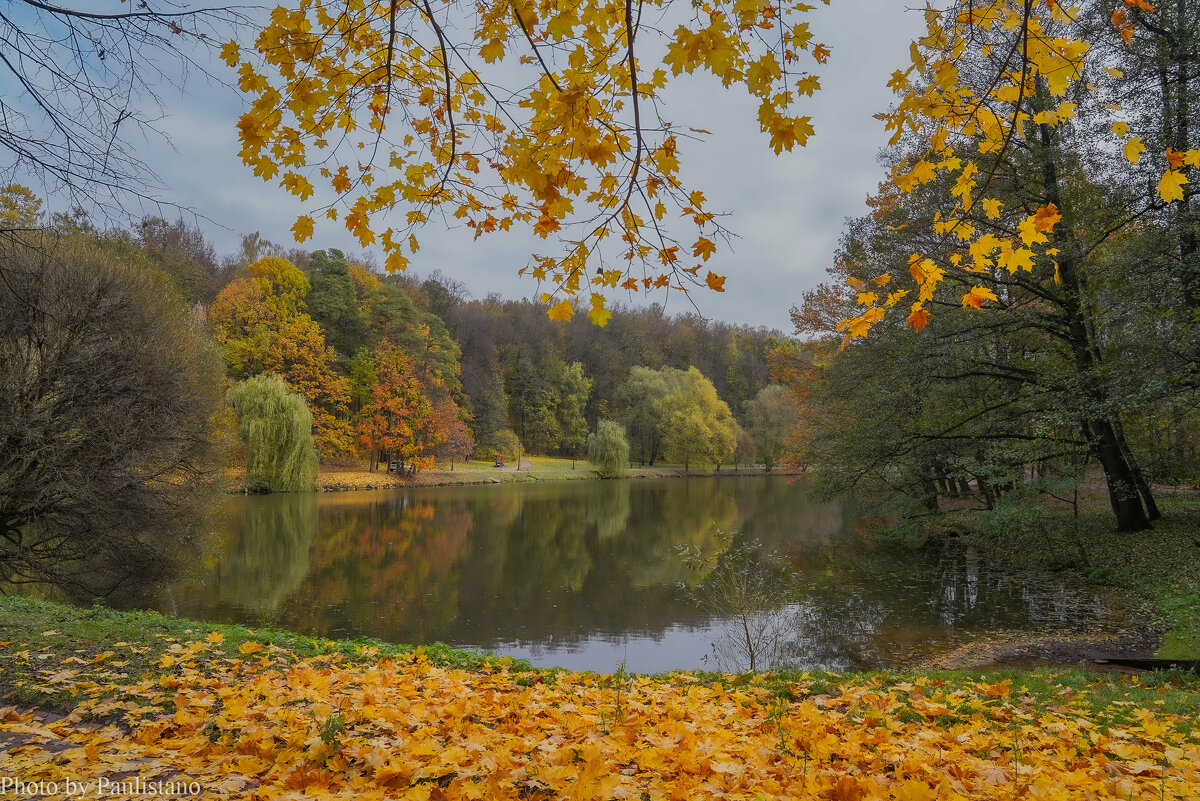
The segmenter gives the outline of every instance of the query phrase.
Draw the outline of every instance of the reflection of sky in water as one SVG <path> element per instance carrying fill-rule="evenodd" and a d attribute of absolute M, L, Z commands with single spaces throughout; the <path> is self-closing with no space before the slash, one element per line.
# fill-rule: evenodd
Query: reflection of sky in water
<path fill-rule="evenodd" d="M 817 504 L 784 478 L 763 477 L 734 479 L 547 483 L 308 496 L 273 496 L 230 499 L 223 548 L 159 601 L 159 608 L 198 619 L 278 627 L 324 637 L 367 636 L 394 642 L 444 642 L 527 658 L 537 665 L 612 672 L 624 661 L 629 672 L 660 672 L 678 668 L 731 669 L 747 667 L 734 627 L 694 606 L 684 588 L 706 578 L 685 568 L 676 547 L 683 544 L 719 556 L 726 546 L 715 530 L 733 531 L 779 552 L 799 579 L 795 601 L 769 617 L 756 617 L 770 648 L 755 644 L 760 666 L 844 669 L 900 666 L 987 634 L 1033 631 L 1082 632 L 1120 623 L 1118 615 L 1091 588 L 1069 585 L 1063 577 L 1023 575 L 956 543 L 913 551 L 876 548 L 858 538 L 839 504 Z"/>
<path fill-rule="evenodd" d="M 714 627 L 693 627 L 672 626 L 652 636 L 631 634 L 594 637 L 568 644 L 557 643 L 553 641 L 516 642 L 497 642 L 492 650 L 498 654 L 528 659 L 533 665 L 541 667 L 561 667 L 571 670 L 590 670 L 602 673 L 615 673 L 624 661 L 624 670 L 637 673 L 663 673 L 685 666 L 712 669 L 706 661 L 710 651 L 710 642 L 720 632 Z"/>

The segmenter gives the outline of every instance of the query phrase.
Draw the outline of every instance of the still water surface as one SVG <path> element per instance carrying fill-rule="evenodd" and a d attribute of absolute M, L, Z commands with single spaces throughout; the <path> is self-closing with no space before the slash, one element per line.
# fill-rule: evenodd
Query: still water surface
<path fill-rule="evenodd" d="M 517 484 L 310 495 L 232 497 L 223 513 L 223 547 L 191 576 L 164 593 L 157 605 L 166 612 L 203 620 L 276 627 L 329 638 L 368 636 L 395 642 L 443 642 L 527 658 L 537 665 L 613 672 L 622 661 L 630 672 L 655 672 L 678 668 L 738 668 L 738 648 L 729 644 L 724 620 L 690 600 L 705 575 L 686 567 L 676 548 L 688 544 L 718 557 L 723 545 L 718 529 L 758 541 L 780 553 L 797 579 L 793 601 L 773 615 L 777 661 L 804 668 L 845 669 L 902 666 L 974 639 L 1000 633 L 1093 631 L 1122 617 L 1109 601 L 1088 587 L 1018 572 L 971 549 L 950 545 L 908 551 L 875 547 L 862 537 L 842 504 L 817 503 L 784 477 L 746 477 L 717 479 L 598 481 Z"/>

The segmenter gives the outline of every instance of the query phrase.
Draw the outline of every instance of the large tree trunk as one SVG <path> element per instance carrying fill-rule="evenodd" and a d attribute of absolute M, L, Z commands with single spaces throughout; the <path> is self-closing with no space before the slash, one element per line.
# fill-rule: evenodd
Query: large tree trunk
<path fill-rule="evenodd" d="M 1047 202 L 1055 204 L 1063 218 L 1053 230 L 1053 241 L 1059 252 L 1058 266 L 1061 283 L 1060 305 L 1064 319 L 1066 339 L 1072 354 L 1084 404 L 1082 428 L 1090 449 L 1103 468 L 1110 499 L 1119 531 L 1128 532 L 1143 530 L 1149 527 L 1149 520 L 1140 495 L 1137 479 L 1140 472 L 1118 435 L 1118 423 L 1106 416 L 1095 415 L 1096 410 L 1112 408 L 1111 398 L 1098 371 L 1102 361 L 1101 351 L 1087 324 L 1084 300 L 1086 289 L 1084 277 L 1078 268 L 1083 248 L 1073 232 L 1074 219 L 1060 189 L 1054 142 L 1055 133 L 1048 124 L 1039 126 L 1044 159 L 1042 169 Z M 1146 495 L 1153 501 L 1147 484 Z"/>
<path fill-rule="evenodd" d="M 1130 466 L 1119 444 L 1114 427 L 1107 419 L 1087 421 L 1084 425 L 1084 433 L 1091 444 L 1091 450 L 1096 456 L 1104 471 L 1111 505 L 1115 515 L 1118 531 L 1139 531 L 1149 527 L 1149 520 L 1142 504 L 1135 477 L 1135 471 Z"/>

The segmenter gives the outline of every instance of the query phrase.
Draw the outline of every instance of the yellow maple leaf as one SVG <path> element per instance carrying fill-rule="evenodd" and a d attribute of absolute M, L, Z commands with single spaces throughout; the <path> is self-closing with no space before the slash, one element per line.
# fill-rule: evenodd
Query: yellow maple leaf
<path fill-rule="evenodd" d="M 611 316 L 611 311 L 605 307 L 594 307 L 588 311 L 589 320 L 600 327 L 605 327 Z"/>
<path fill-rule="evenodd" d="M 1000 200 L 988 198 L 980 201 L 988 218 L 995 220 L 1000 218 L 1000 211 L 1002 204 Z"/>
<path fill-rule="evenodd" d="M 1132 137 L 1125 145 L 1123 149 L 1124 157 L 1130 162 L 1135 164 L 1139 163 L 1141 156 L 1146 150 L 1145 146 L 1142 142 L 1141 137 Z"/>
<path fill-rule="evenodd" d="M 724 292 L 725 276 L 720 276 L 709 271 L 706 275 L 706 282 L 709 288 L 717 292 Z"/>
<path fill-rule="evenodd" d="M 1018 223 L 1018 232 L 1021 239 L 1026 245 L 1047 241 L 1046 235 L 1036 229 L 1036 224 L 1034 216 L 1030 215 Z"/>
<path fill-rule="evenodd" d="M 240 645 L 238 649 L 240 653 L 247 655 L 259 652 L 263 650 L 263 645 L 257 642 L 251 641 L 245 641 Z"/>
<path fill-rule="evenodd" d="M 889 283 L 892 279 L 891 273 L 886 273 L 872 279 L 874 283 L 880 286 L 884 286 Z"/>
<path fill-rule="evenodd" d="M 1124 121 L 1120 121 L 1112 123 L 1112 130 L 1115 135 L 1123 138 L 1128 134 L 1129 128 L 1129 123 Z"/>
<path fill-rule="evenodd" d="M 239 45 L 234 41 L 229 41 L 223 45 L 220 51 L 220 57 L 229 67 L 235 67 L 239 61 L 240 53 Z"/>
<path fill-rule="evenodd" d="M 918 303 L 914 305 L 910 314 L 907 318 L 908 325 L 914 329 L 914 331 L 919 332 L 926 326 L 929 318 L 929 312 Z"/>
<path fill-rule="evenodd" d="M 312 237 L 314 228 L 314 222 L 312 218 L 305 215 L 298 217 L 291 229 L 296 242 L 302 242 Z"/>
<path fill-rule="evenodd" d="M 1189 182 L 1182 170 L 1172 169 L 1163 174 L 1158 184 L 1158 194 L 1166 203 L 1184 199 L 1183 186 Z"/>
<path fill-rule="evenodd" d="M 551 307 L 548 311 L 548 316 L 551 320 L 560 321 L 565 321 L 570 319 L 573 315 L 574 311 L 569 300 L 565 299 L 559 303 Z"/>
<path fill-rule="evenodd" d="M 693 246 L 693 255 L 707 261 L 716 250 L 716 245 L 711 241 L 704 237 L 699 237 Z"/>

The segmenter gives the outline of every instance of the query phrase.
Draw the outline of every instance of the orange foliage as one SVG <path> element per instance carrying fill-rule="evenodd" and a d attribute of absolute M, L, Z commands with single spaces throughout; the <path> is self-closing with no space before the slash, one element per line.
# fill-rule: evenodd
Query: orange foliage
<path fill-rule="evenodd" d="M 302 297 L 308 292 L 308 282 L 296 267 L 281 259 L 265 258 L 251 265 L 249 278 L 235 279 L 224 288 L 213 303 L 209 315 L 215 339 L 222 347 L 230 374 L 238 379 L 263 374 L 278 374 L 292 389 L 305 397 L 312 411 L 314 439 L 324 456 L 352 452 L 353 444 L 349 425 L 344 419 L 349 406 L 349 382 L 333 370 L 334 352 L 326 343 L 320 327 L 304 310 Z"/>
<path fill-rule="evenodd" d="M 421 455 L 423 448 L 421 432 L 428 427 L 433 416 L 433 408 L 415 371 L 412 359 L 386 338 L 378 346 L 374 355 L 379 377 L 372 391 L 371 398 L 362 410 L 357 428 L 360 444 L 372 454 L 372 467 L 377 453 L 382 451 L 396 455 L 407 464 Z"/>

